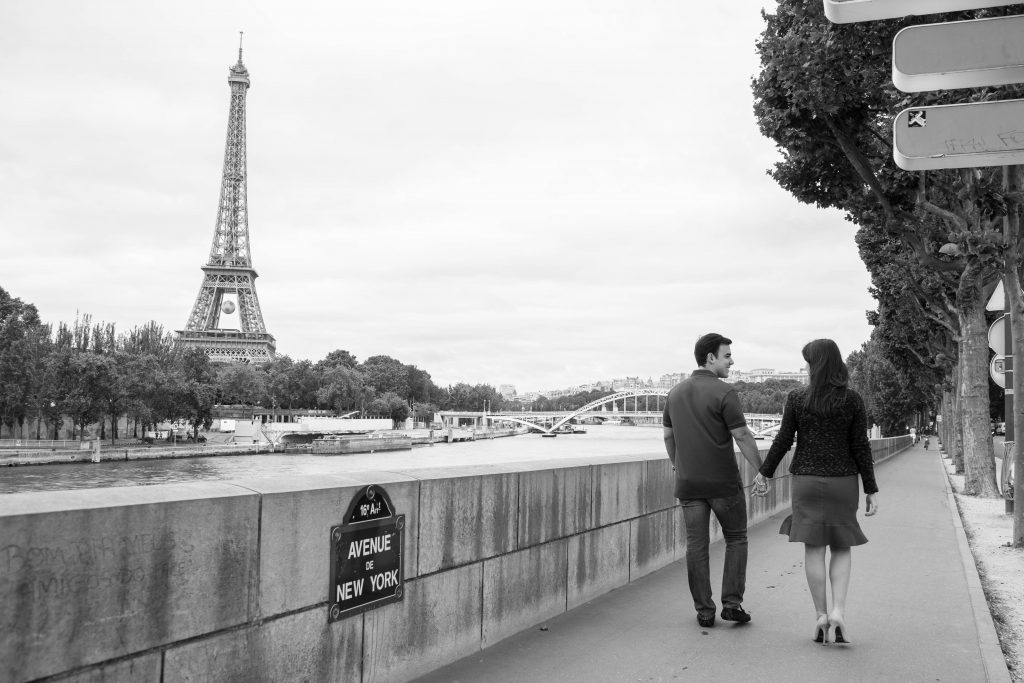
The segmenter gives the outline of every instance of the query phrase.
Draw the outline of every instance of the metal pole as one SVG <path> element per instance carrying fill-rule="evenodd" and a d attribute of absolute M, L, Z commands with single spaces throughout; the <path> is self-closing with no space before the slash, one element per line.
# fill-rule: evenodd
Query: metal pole
<path fill-rule="evenodd" d="M 1004 344 L 1006 350 L 1004 384 L 1004 412 L 1005 432 L 1004 441 L 1014 441 L 1014 427 L 1013 406 L 1014 402 L 1013 365 L 1013 334 L 1012 327 L 1013 309 L 1011 301 L 1011 289 L 1008 277 L 1004 276 L 1004 310 L 1007 315 L 1004 326 Z M 1008 240 L 1019 239 L 1019 226 L 1018 217 L 1015 208 L 1009 208 L 1004 219 L 1004 237 Z M 1008 193 L 1018 189 L 1017 174 L 1018 169 L 1013 166 L 1003 166 L 1003 186 Z M 1007 257 L 1012 258 L 1016 253 L 1016 249 L 1010 249 Z M 1009 273 L 1010 269 L 1004 267 L 1004 273 Z"/>
<path fill-rule="evenodd" d="M 1004 270 L 1004 287 L 1009 317 L 1009 327 L 1012 331 L 1011 340 L 1006 350 L 1007 415 L 1005 441 L 1013 440 L 1014 446 L 1011 453 L 1004 453 L 1004 458 L 1014 457 L 1014 505 L 1012 544 L 1015 548 L 1024 547 L 1024 493 L 1020 484 L 1021 474 L 1024 470 L 1024 447 L 1015 440 L 1015 420 L 1012 421 L 1013 388 L 1021 388 L 1024 393 L 1024 375 L 1016 378 L 1012 372 L 1012 360 L 1016 346 L 1024 343 L 1024 320 L 1020 320 L 1024 307 L 1020 285 L 1020 225 L 1019 206 L 1014 202 L 1009 208 L 1004 224 L 1004 231 L 1008 245 Z M 1016 192 L 1020 188 L 1019 175 L 1021 170 L 1019 166 L 1004 167 L 1004 185 L 1008 194 Z M 1024 428 L 1024 410 L 1021 410 L 1022 424 Z M 1017 410 L 1024 408 L 1022 404 Z"/>

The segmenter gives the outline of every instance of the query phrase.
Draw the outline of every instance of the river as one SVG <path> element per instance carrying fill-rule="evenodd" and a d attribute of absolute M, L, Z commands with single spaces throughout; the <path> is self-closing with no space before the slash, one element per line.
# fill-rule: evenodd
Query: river
<path fill-rule="evenodd" d="M 560 435 L 556 438 L 544 438 L 535 433 L 504 438 L 415 447 L 412 451 L 404 451 L 338 456 L 322 456 L 306 454 L 270 454 L 169 459 L 17 466 L 0 468 L 0 493 L 146 485 L 169 483 L 277 477 L 284 475 L 323 475 L 368 470 L 406 470 L 438 467 L 639 454 L 664 455 L 662 431 L 659 427 L 588 425 L 586 434 Z"/>

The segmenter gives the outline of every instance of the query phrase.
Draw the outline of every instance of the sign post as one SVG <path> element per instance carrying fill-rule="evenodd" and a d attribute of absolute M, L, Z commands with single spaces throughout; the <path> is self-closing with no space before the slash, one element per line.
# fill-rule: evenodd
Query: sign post
<path fill-rule="evenodd" d="M 331 578 L 328 617 L 329 623 L 402 599 L 404 592 L 404 573 L 402 556 L 405 515 L 397 515 L 387 493 L 380 486 L 370 485 L 362 489 L 353 499 L 341 525 L 332 527 L 330 538 Z"/>

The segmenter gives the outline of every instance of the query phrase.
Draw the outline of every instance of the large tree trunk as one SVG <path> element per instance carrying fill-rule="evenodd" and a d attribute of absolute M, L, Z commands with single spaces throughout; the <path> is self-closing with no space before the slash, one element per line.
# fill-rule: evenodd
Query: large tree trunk
<path fill-rule="evenodd" d="M 956 407 L 955 393 L 953 390 L 945 392 L 945 402 L 944 406 L 945 416 L 944 424 L 945 436 L 944 446 L 946 451 L 947 457 L 952 460 L 954 454 L 959 446 L 957 440 L 959 417 Z M 958 376 L 958 372 L 953 370 L 952 374 L 954 378 Z M 962 468 L 962 456 L 960 460 Z"/>
<path fill-rule="evenodd" d="M 949 426 L 951 433 L 949 454 L 954 468 L 954 473 L 963 474 L 964 469 L 963 420 L 962 403 L 959 390 L 962 382 L 962 344 L 961 342 L 959 356 L 954 374 L 954 389 L 951 393 L 951 422 Z"/>
<path fill-rule="evenodd" d="M 940 399 L 938 411 L 938 415 L 941 416 L 941 421 L 936 421 L 936 433 L 942 444 L 941 450 L 945 452 L 948 458 L 950 450 L 950 432 L 949 428 L 951 416 L 951 398 L 948 391 L 943 390 Z"/>
<path fill-rule="evenodd" d="M 988 377 L 988 342 L 980 277 L 975 277 L 962 284 L 958 293 L 958 313 L 962 339 L 960 396 L 964 444 L 964 454 L 965 494 L 986 497 L 997 497 L 999 493 L 996 481 L 995 464 L 991 430 Z"/>

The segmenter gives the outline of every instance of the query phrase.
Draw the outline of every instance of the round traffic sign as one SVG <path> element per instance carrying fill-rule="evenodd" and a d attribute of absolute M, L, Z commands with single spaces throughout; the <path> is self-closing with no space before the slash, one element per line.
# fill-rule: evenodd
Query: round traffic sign
<path fill-rule="evenodd" d="M 1002 356 L 1007 354 L 1005 334 L 1006 334 L 1006 326 L 1009 320 L 1009 315 L 1004 315 L 991 324 L 988 331 L 988 342 L 990 347 L 994 350 L 997 355 Z"/>

